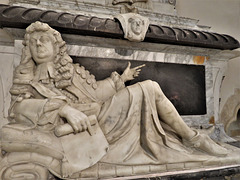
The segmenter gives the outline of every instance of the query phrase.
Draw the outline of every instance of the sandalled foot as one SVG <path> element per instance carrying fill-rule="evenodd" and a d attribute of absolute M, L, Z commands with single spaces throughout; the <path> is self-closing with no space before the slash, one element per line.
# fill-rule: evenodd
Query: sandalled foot
<path fill-rule="evenodd" d="M 205 134 L 201 134 L 197 131 L 196 130 L 196 135 L 192 138 L 189 140 L 184 140 L 184 144 L 188 146 L 193 147 L 197 149 L 205 152 L 211 155 L 218 156 L 225 156 L 230 152 L 227 149 L 219 145 L 212 140 L 209 136 Z"/>

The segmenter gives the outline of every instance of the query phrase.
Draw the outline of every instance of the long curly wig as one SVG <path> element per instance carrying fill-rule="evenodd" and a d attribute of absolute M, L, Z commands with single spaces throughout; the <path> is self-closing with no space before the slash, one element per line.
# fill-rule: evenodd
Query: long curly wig
<path fill-rule="evenodd" d="M 67 53 L 66 43 L 63 40 L 59 32 L 49 26 L 48 24 L 37 21 L 37 22 L 33 23 L 29 26 L 27 27 L 26 32 L 23 43 L 24 47 L 22 51 L 22 55 L 21 60 L 19 65 L 15 70 L 12 89 L 10 90 L 11 94 L 16 94 L 14 95 L 20 94 L 22 93 L 19 87 L 19 85 L 30 84 L 30 83 L 33 79 L 35 70 L 37 65 L 36 64 L 31 54 L 30 47 L 30 43 L 31 35 L 35 32 L 44 32 L 53 35 L 53 43 L 56 50 L 56 53 L 54 61 L 53 59 L 54 67 L 54 73 L 55 75 L 53 79 L 54 81 L 55 87 L 59 88 L 60 89 L 69 86 L 71 83 L 71 78 L 73 73 L 72 69 L 73 69 L 72 59 L 71 58 Z M 18 88 L 14 88 L 17 84 Z"/>

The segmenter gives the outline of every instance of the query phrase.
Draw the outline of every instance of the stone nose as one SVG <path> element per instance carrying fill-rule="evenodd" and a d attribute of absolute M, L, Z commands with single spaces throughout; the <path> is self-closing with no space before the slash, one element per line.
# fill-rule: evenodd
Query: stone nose
<path fill-rule="evenodd" d="M 36 44 L 39 46 L 43 45 L 41 44 L 43 43 L 39 40 L 41 39 L 37 39 Z"/>

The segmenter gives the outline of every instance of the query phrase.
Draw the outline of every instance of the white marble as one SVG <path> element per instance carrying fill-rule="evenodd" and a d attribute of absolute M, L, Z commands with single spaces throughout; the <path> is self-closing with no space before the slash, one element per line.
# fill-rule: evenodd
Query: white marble
<path fill-rule="evenodd" d="M 183 54 L 178 54 L 166 53 L 165 56 L 164 62 L 171 63 L 186 64 L 194 64 L 193 59 L 193 55 Z"/>
<path fill-rule="evenodd" d="M 140 42 L 144 40 L 145 38 L 145 36 L 149 26 L 149 20 L 148 18 L 135 13 L 127 13 L 123 14 L 120 14 L 114 17 L 120 22 L 120 23 L 124 33 L 124 38 L 130 40 L 128 41 L 136 42 Z"/>
<path fill-rule="evenodd" d="M 201 48 L 190 48 L 185 51 L 182 51 L 182 53 L 176 53 L 176 51 L 171 53 L 171 50 L 168 45 L 167 48 L 163 48 L 157 52 L 146 51 L 138 50 L 123 49 L 109 48 L 86 46 L 68 45 L 69 54 L 73 56 L 90 57 L 115 59 L 124 60 L 131 60 L 157 62 L 176 63 L 180 64 L 201 65 L 205 66 L 206 95 L 206 102 L 207 114 L 198 116 L 183 116 L 183 118 L 188 125 L 199 128 L 200 127 L 208 127 L 212 125 L 208 123 L 212 119 L 215 123 L 219 123 L 219 93 L 221 82 L 222 77 L 228 60 L 237 56 L 238 56 L 238 52 L 225 51 L 221 51 L 219 56 L 219 50 L 211 50 L 202 51 Z M 193 55 L 196 51 L 196 55 L 203 55 L 203 62 L 198 62 L 193 59 L 197 56 Z M 176 46 L 177 48 L 181 48 L 181 46 Z M 208 59 L 205 57 L 210 57 Z M 189 50 L 192 49 L 192 52 Z"/>
<path fill-rule="evenodd" d="M 219 121 L 219 89 L 221 84 L 221 80 L 226 66 L 227 60 L 239 55 L 239 51 L 230 51 L 208 50 L 204 51 L 200 48 L 186 48 L 186 51 L 176 51 L 177 48 L 181 49 L 181 46 L 174 46 L 175 51 L 172 52 L 172 48 L 168 45 L 164 46 L 157 51 L 131 49 L 128 47 L 124 48 L 104 47 L 97 46 L 67 45 L 68 51 L 71 56 L 87 57 L 91 57 L 113 59 L 126 60 L 124 61 L 132 60 L 141 61 L 160 62 L 173 63 L 197 65 L 194 61 L 194 53 L 197 55 L 202 55 L 210 57 L 210 60 L 205 60 L 203 64 L 206 68 L 206 91 L 207 113 L 206 115 L 198 116 L 183 116 L 183 118 L 188 125 L 196 127 L 206 127 L 210 126 L 209 121 L 213 116 L 216 123 L 220 122 Z M 14 47 L 15 45 L 14 51 L 12 47 L 4 46 L 0 47 L 0 52 L 7 53 L 12 53 L 13 59 L 11 63 L 12 71 L 19 63 L 21 58 L 22 44 L 22 40 L 15 40 Z"/>
<path fill-rule="evenodd" d="M 73 45 L 69 45 L 67 46 L 69 54 L 72 56 L 92 57 L 101 58 L 113 58 L 123 60 L 134 60 L 143 61 L 164 62 L 164 57 L 165 53 L 158 52 L 138 51 L 140 50 L 123 49 L 107 48 L 99 47 L 83 46 Z"/>
<path fill-rule="evenodd" d="M 159 85 L 151 80 L 140 82 L 132 86 L 125 87 L 124 83 L 137 77 L 143 65 L 132 68 L 130 62 L 122 74 L 114 72 L 105 80 L 96 82 L 94 76 L 90 76 L 88 71 L 79 65 L 73 63 L 71 58 L 68 54 L 65 43 L 57 32 L 46 24 L 37 22 L 30 25 L 26 30 L 25 41 L 20 63 L 16 68 L 11 94 L 12 106 L 9 110 L 10 119 L 14 122 L 2 127 L 1 132 L 1 147 L 6 153 L 1 158 L 0 175 L 1 179 L 8 179 L 14 176 L 19 176 L 27 171 L 26 167 L 36 166 L 41 172 L 36 172 L 39 179 L 47 179 L 48 169 L 60 178 L 66 178 L 75 179 L 81 176 L 81 172 L 89 168 L 94 168 L 95 164 L 100 167 L 96 172 L 101 176 L 119 177 L 150 172 L 152 166 L 144 166 L 148 164 L 156 164 L 162 171 L 181 170 L 185 168 L 185 163 L 192 162 L 201 162 L 205 166 L 214 165 L 222 163 L 239 163 L 239 152 L 224 145 L 217 144 L 206 134 L 201 131 L 190 128 L 183 122 L 177 111 L 163 93 Z M 71 55 L 83 57 L 105 57 L 111 62 L 111 58 L 118 59 L 131 58 L 135 61 L 145 57 L 150 61 L 155 61 L 154 53 L 150 53 L 138 50 L 126 51 L 118 51 L 101 47 L 75 46 L 71 49 L 70 44 Z M 212 105 L 213 100 L 211 84 L 213 84 L 212 67 L 206 64 L 206 89 L 210 91 L 207 98 L 207 104 Z M 14 62 L 19 63 L 21 41 L 16 40 L 10 68 L 14 68 Z M 167 57 L 170 63 L 175 58 L 177 63 L 183 64 L 197 58 L 188 56 L 187 62 L 183 55 Z M 60 162 L 60 166 L 50 166 L 47 161 L 42 163 L 42 155 L 46 159 L 51 158 Z M 213 109 L 211 105 L 209 114 L 199 117 L 207 124 L 206 117 L 211 115 Z M 22 167 L 12 173 L 11 169 L 15 169 L 15 165 Z M 35 174 L 36 169 L 32 168 L 27 172 Z M 161 125 L 161 120 L 169 126 Z M 133 53 L 138 53 L 134 60 Z M 182 142 L 175 137 L 182 137 Z M 33 154 L 38 154 L 35 160 Z M 109 172 L 105 171 L 109 166 Z M 61 122 L 64 118 L 66 123 Z M 37 167 L 39 162 L 41 166 Z"/>

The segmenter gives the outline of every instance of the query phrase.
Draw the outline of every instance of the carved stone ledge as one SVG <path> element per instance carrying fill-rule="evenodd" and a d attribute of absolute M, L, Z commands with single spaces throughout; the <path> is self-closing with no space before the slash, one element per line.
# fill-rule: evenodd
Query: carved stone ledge
<path fill-rule="evenodd" d="M 124 34 L 119 22 L 113 19 L 102 18 L 94 17 L 90 17 L 86 16 L 67 13 L 62 13 L 54 11 L 37 9 L 33 8 L 28 8 L 17 6 L 0 5 L 0 27 L 25 28 L 30 24 L 36 21 L 41 21 L 47 23 L 62 33 L 84 35 L 111 38 L 123 39 Z M 145 38 L 144 42 L 148 42 L 166 44 L 171 44 L 178 45 L 199 47 L 219 49 L 225 50 L 228 49 L 235 49 L 240 47 L 238 41 L 231 36 L 208 32 L 188 29 L 184 29 L 158 25 L 150 24 L 148 31 Z"/>
<path fill-rule="evenodd" d="M 82 172 L 80 176 L 83 180 L 91 178 L 102 178 L 106 180 L 108 179 L 117 180 L 138 180 L 136 179 L 146 180 L 164 179 L 195 179 L 219 177 L 223 177 L 228 176 L 235 175 L 240 173 L 240 165 L 236 165 L 220 166 L 218 167 L 214 166 L 210 167 L 204 166 L 202 163 L 191 162 L 187 163 L 177 164 L 159 165 L 139 166 L 132 167 L 132 166 L 125 167 L 123 166 L 115 166 L 103 164 L 99 164 L 92 167 Z M 127 176 L 122 172 L 126 172 L 127 169 L 134 176 Z M 138 174 L 146 174 L 144 175 L 136 175 Z M 117 176 L 124 176 L 120 178 Z"/>

